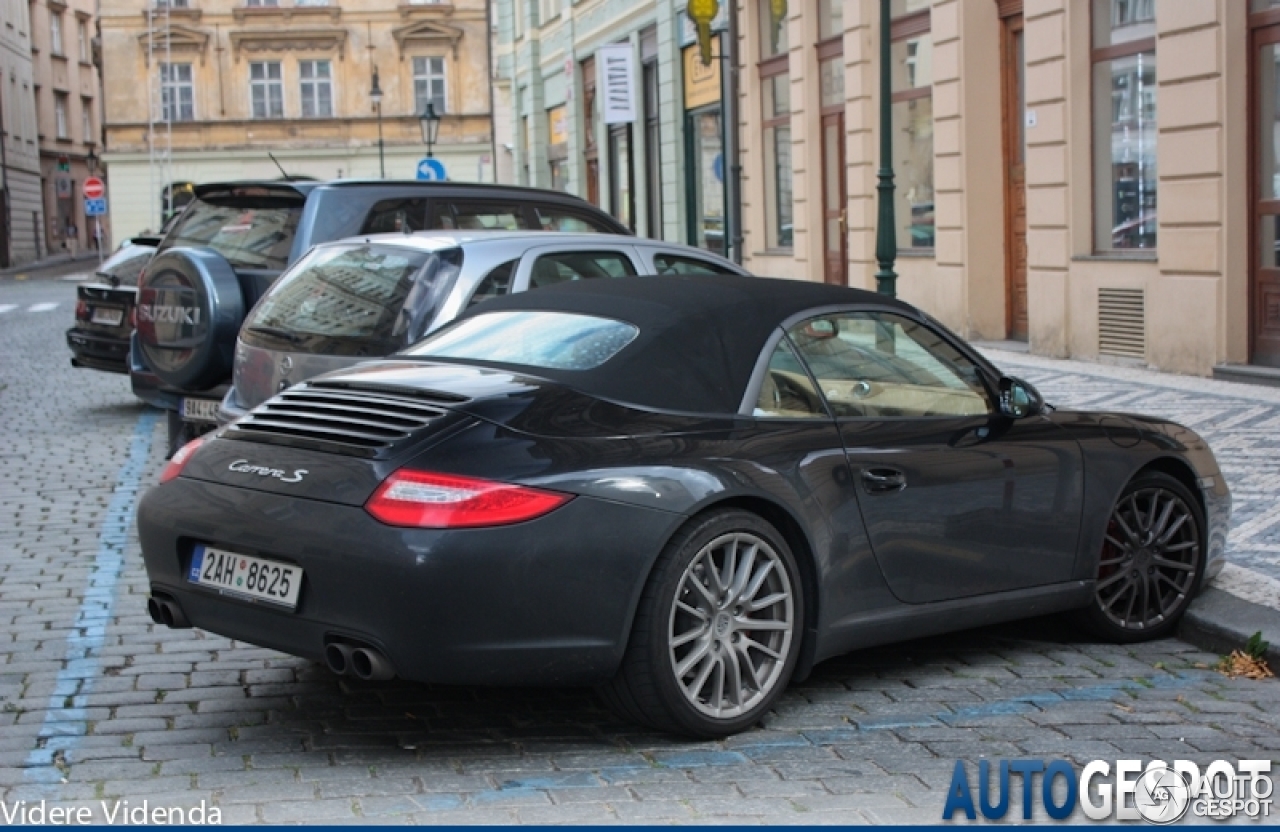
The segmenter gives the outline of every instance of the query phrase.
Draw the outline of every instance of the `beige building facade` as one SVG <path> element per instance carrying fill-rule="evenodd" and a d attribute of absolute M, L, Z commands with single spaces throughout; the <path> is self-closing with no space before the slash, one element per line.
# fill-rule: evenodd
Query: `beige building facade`
<path fill-rule="evenodd" d="M 95 244 L 96 232 L 101 230 L 105 241 L 110 235 L 102 221 L 86 215 L 82 187 L 84 179 L 99 172 L 101 86 L 94 48 L 97 0 L 33 0 L 30 6 L 35 102 L 38 125 L 45 243 L 48 252 L 75 254 Z"/>
<path fill-rule="evenodd" d="M 1280 4 L 1256 0 L 893 0 L 891 64 L 898 293 L 970 338 L 1026 340 L 1034 353 L 1142 363 L 1183 374 L 1263 373 L 1280 366 L 1280 117 Z M 876 188 L 879 159 L 879 6 L 874 0 L 742 0 L 739 7 L 745 264 L 757 273 L 875 287 Z"/>
<path fill-rule="evenodd" d="M 0 224 L 0 267 L 19 265 L 34 260 L 48 252 L 43 237 L 43 209 L 41 201 L 39 138 L 35 104 L 30 11 L 26 2 L 0 2 Z"/>
<path fill-rule="evenodd" d="M 488 26 L 485 0 L 383 2 L 377 0 L 111 0 L 101 11 L 106 143 L 105 160 L 111 175 L 110 213 L 117 236 L 156 227 L 171 206 L 180 207 L 190 184 L 241 179 L 275 179 L 286 173 L 320 179 L 347 178 L 415 179 L 419 163 L 427 154 L 419 119 L 429 101 L 441 118 L 433 154 L 453 181 L 492 181 L 493 173 Z M 375 79 L 382 100 L 374 102 Z"/>

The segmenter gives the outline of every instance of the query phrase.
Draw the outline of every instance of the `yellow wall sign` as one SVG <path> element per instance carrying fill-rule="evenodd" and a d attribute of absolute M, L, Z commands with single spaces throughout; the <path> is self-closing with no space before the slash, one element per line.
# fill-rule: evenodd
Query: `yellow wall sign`
<path fill-rule="evenodd" d="M 552 108 L 547 111 L 549 126 L 550 144 L 554 145 L 568 142 L 567 113 L 565 105 L 561 105 Z"/>
<path fill-rule="evenodd" d="M 711 42 L 712 61 L 709 66 L 702 62 L 698 44 L 690 45 L 683 50 L 684 87 L 685 110 L 690 110 L 720 101 L 721 93 L 720 42 L 719 38 L 713 38 Z"/>

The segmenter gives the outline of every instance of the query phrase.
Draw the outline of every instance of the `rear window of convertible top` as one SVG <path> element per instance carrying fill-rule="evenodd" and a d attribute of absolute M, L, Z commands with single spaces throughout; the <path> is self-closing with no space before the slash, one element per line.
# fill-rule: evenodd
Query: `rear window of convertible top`
<path fill-rule="evenodd" d="M 417 357 L 454 358 L 557 370 L 589 370 L 599 367 L 637 338 L 640 330 L 632 324 L 610 319 L 572 313 L 530 310 L 483 313 L 463 320 L 426 338 L 401 353 Z"/>

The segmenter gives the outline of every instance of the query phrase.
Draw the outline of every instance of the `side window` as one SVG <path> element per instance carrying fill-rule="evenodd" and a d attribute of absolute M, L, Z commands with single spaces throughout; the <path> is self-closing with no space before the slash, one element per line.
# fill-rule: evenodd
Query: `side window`
<path fill-rule="evenodd" d="M 358 234 L 387 233 L 424 230 L 426 226 L 426 200 L 419 198 L 402 198 L 380 201 L 373 206 Z"/>
<path fill-rule="evenodd" d="M 949 417 L 983 415 L 991 411 L 990 401 L 980 381 L 976 366 L 934 331 L 904 317 L 888 313 L 846 313 L 810 319 L 789 329 L 788 334 L 819 384 L 836 417 L 892 418 L 899 417 Z"/>
<path fill-rule="evenodd" d="M 615 230 L 599 220 L 586 214 L 555 206 L 538 205 L 534 208 L 542 230 L 553 231 L 587 233 L 611 233 Z"/>
<path fill-rule="evenodd" d="M 654 263 L 658 275 L 725 274 L 737 274 L 737 272 L 727 268 L 721 264 L 693 257 L 664 253 L 654 254 Z"/>
<path fill-rule="evenodd" d="M 622 252 L 592 252 L 575 251 L 540 255 L 533 265 L 530 278 L 530 289 L 541 288 L 563 282 L 590 279 L 628 276 L 637 274 L 631 260 Z"/>
<path fill-rule="evenodd" d="M 468 304 L 472 306 L 488 299 L 506 294 L 510 292 L 512 278 L 518 259 L 501 264 L 490 271 L 479 283 Z"/>
<path fill-rule="evenodd" d="M 771 357 L 767 372 L 763 380 L 754 413 L 756 417 L 775 418 L 825 418 L 826 414 L 819 394 L 785 337 L 778 344 Z"/>
<path fill-rule="evenodd" d="M 442 227 L 463 230 L 515 230 L 527 228 L 527 224 L 522 210 L 519 206 L 477 201 L 453 201 L 453 226 L 442 224 Z"/>

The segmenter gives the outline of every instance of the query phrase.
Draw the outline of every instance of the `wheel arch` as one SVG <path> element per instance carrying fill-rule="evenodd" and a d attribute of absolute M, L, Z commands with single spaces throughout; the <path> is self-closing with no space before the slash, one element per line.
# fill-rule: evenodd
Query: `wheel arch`
<path fill-rule="evenodd" d="M 1186 487 L 1193 496 L 1202 514 L 1202 523 L 1207 522 L 1206 507 L 1203 494 L 1200 488 L 1195 471 L 1189 463 L 1182 459 L 1176 457 L 1166 456 L 1150 461 L 1134 472 L 1126 483 L 1146 473 L 1155 472 L 1163 473 L 1173 478 Z"/>
<path fill-rule="evenodd" d="M 793 514 L 773 500 L 753 495 L 734 495 L 703 506 L 694 514 L 690 516 L 689 521 L 713 511 L 728 509 L 741 509 L 761 517 L 778 531 L 791 549 L 800 571 L 805 604 L 803 633 L 799 654 L 790 682 L 799 682 L 807 678 L 813 666 L 816 652 L 819 599 L 816 556 L 808 534 Z"/>

